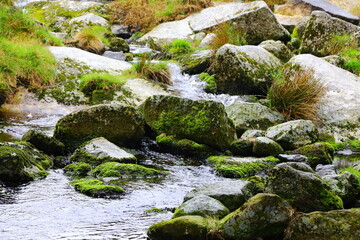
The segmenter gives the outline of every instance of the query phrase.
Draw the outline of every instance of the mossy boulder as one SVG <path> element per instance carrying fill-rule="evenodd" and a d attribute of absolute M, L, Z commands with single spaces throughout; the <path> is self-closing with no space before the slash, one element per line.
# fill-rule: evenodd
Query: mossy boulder
<path fill-rule="evenodd" d="M 135 164 L 127 164 L 115 162 L 107 162 L 98 166 L 91 172 L 94 176 L 103 178 L 106 177 L 130 178 L 157 178 L 166 176 L 166 173 L 162 171 L 151 168 L 150 168 Z"/>
<path fill-rule="evenodd" d="M 224 217 L 231 212 L 219 201 L 215 199 L 205 195 L 198 195 L 182 204 L 177 208 L 176 209 L 172 218 L 176 218 L 181 216 L 190 215 L 198 215 L 207 218 L 213 218 L 220 219 Z"/>
<path fill-rule="evenodd" d="M 289 202 L 297 211 L 305 212 L 320 211 L 326 211 L 338 209 L 343 209 L 343 203 L 341 198 L 336 195 L 325 182 L 304 163 L 282 163 L 273 168 L 269 173 L 269 179 L 265 191 L 268 193 L 273 193 L 278 195 Z"/>
<path fill-rule="evenodd" d="M 292 56 L 292 54 L 290 50 L 283 42 L 279 41 L 269 40 L 267 40 L 260 43 L 259 46 L 264 48 L 266 50 L 274 55 L 279 59 L 284 62 L 287 62 Z"/>
<path fill-rule="evenodd" d="M 270 87 L 273 80 L 273 73 L 282 67 L 281 61 L 263 48 L 258 46 L 237 46 L 229 44 L 225 44 L 217 50 L 215 57 L 214 69 L 218 91 L 235 95 L 242 94 L 265 94 L 267 89 Z"/>
<path fill-rule="evenodd" d="M 332 163 L 334 154 L 334 149 L 331 144 L 324 142 L 320 142 L 308 145 L 299 148 L 293 151 L 294 154 L 300 154 L 306 156 L 307 158 L 306 162 L 312 167 L 314 168 L 319 164 L 324 164 L 322 165 L 330 164 Z"/>
<path fill-rule="evenodd" d="M 266 172 L 273 168 L 279 161 L 277 158 L 273 157 L 260 158 L 250 157 L 243 158 L 226 156 L 212 156 L 206 160 L 213 165 L 217 174 L 224 177 L 233 178 L 242 178 L 254 176 L 258 173 Z"/>
<path fill-rule="evenodd" d="M 30 130 L 22 137 L 22 141 L 25 141 L 30 143 L 40 150 L 47 154 L 56 156 L 63 155 L 65 152 L 65 147 L 63 143 L 52 137 L 46 135 L 38 131 L 34 130 Z"/>
<path fill-rule="evenodd" d="M 241 136 L 245 131 L 250 129 L 265 130 L 269 127 L 280 123 L 284 121 L 284 117 L 280 114 L 258 103 L 236 102 L 226 107 L 226 111 L 230 119 L 232 119 L 236 128 L 238 136 Z"/>
<path fill-rule="evenodd" d="M 194 189 L 186 194 L 184 198 L 185 202 L 194 197 L 201 195 L 205 195 L 213 198 L 219 201 L 231 211 L 233 211 L 238 208 L 250 198 L 255 195 L 258 191 L 257 187 L 252 182 L 241 180 L 234 181 L 227 181 L 217 182 L 212 184 L 208 184 L 198 188 Z"/>
<path fill-rule="evenodd" d="M 134 146 L 141 140 L 144 135 L 144 121 L 140 114 L 132 107 L 117 105 L 108 105 L 104 104 L 91 107 L 69 114 L 59 120 L 55 126 L 54 137 L 64 143 L 66 148 L 69 150 L 74 150 L 83 143 L 91 139 L 98 137 L 104 137 L 119 146 Z"/>
<path fill-rule="evenodd" d="M 70 175 L 79 177 L 83 177 L 87 176 L 90 171 L 91 171 L 92 167 L 90 164 L 86 163 L 79 162 L 77 163 L 73 163 L 69 164 L 63 168 L 65 173 Z"/>
<path fill-rule="evenodd" d="M 216 221 L 207 219 L 200 216 L 183 216 L 177 218 L 166 221 L 161 222 L 153 225 L 149 228 L 147 234 L 150 240 L 155 240 L 208 240 L 208 232 L 212 229 L 216 227 Z"/>
<path fill-rule="evenodd" d="M 254 142 L 253 149 L 253 153 L 257 156 L 261 157 L 272 156 L 277 156 L 282 153 L 284 151 L 280 144 L 279 144 L 271 139 L 264 137 L 257 137 Z"/>
<path fill-rule="evenodd" d="M 77 180 L 70 182 L 72 186 L 74 186 L 75 190 L 86 195 L 93 197 L 112 197 L 117 196 L 126 191 L 122 188 L 118 186 L 108 185 L 103 182 L 99 180 L 93 180 L 83 179 L 81 180 Z"/>
<path fill-rule="evenodd" d="M 114 36 L 113 36 L 109 38 L 109 49 L 110 51 L 119 52 L 129 52 L 130 50 L 129 44 L 122 38 Z"/>
<path fill-rule="evenodd" d="M 106 138 L 100 137 L 91 140 L 81 145 L 73 154 L 69 159 L 73 162 L 83 162 L 88 163 L 94 166 L 98 165 L 105 162 L 110 162 L 133 163 L 138 162 L 135 156 L 122 149 L 116 145 L 110 142 Z"/>
<path fill-rule="evenodd" d="M 248 200 L 244 205 L 221 220 L 220 225 L 225 239 L 239 239 L 248 240 L 261 238 L 272 239 L 281 238 L 293 212 L 291 206 L 284 200 L 280 197 L 274 194 L 260 193 Z"/>
<path fill-rule="evenodd" d="M 266 133 L 264 130 L 260 130 L 252 129 L 251 130 L 247 130 L 241 135 L 241 139 L 249 140 L 254 139 L 257 137 L 265 137 Z"/>
<path fill-rule="evenodd" d="M 238 156 L 251 156 L 253 152 L 252 151 L 253 145 L 253 141 L 251 141 L 247 139 L 237 139 L 237 140 L 231 143 L 229 150 L 233 155 Z"/>
<path fill-rule="evenodd" d="M 291 222 L 286 232 L 285 240 L 304 240 L 302 239 L 321 240 L 327 239 L 330 240 L 337 240 L 341 239 L 352 240 L 358 240 L 360 236 L 360 209 L 349 209 L 347 210 L 338 210 L 326 212 L 315 212 L 303 214 L 298 214 Z"/>
<path fill-rule="evenodd" d="M 307 120 L 294 120 L 288 122 L 276 125 L 267 129 L 266 133 L 266 137 L 272 139 L 278 143 L 282 146 L 284 150 L 291 150 L 310 144 L 314 142 L 318 139 L 318 131 L 315 125 L 311 121 Z"/>
<path fill-rule="evenodd" d="M 161 95 L 148 98 L 141 107 L 146 124 L 150 126 L 152 130 L 158 134 L 165 133 L 169 135 L 175 135 L 181 139 L 189 139 L 201 144 L 205 144 L 219 150 L 226 150 L 230 144 L 236 137 L 234 125 L 230 119 L 228 118 L 223 105 L 219 102 L 200 100 L 193 100 L 170 96 L 164 96 Z"/>
<path fill-rule="evenodd" d="M 214 56 L 214 52 L 211 50 L 202 50 L 200 51 L 195 51 L 197 52 L 182 57 L 180 60 L 183 66 L 184 72 L 188 74 L 198 74 L 204 72 L 210 67 L 212 60 Z"/>

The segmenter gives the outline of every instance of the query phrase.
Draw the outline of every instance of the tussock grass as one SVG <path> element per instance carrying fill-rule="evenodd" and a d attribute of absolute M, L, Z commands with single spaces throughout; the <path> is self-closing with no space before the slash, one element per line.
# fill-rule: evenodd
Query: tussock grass
<path fill-rule="evenodd" d="M 177 39 L 172 42 L 164 45 L 162 48 L 163 52 L 164 51 L 173 57 L 178 57 L 184 54 L 190 53 L 194 51 L 194 49 L 190 42 L 186 40 L 182 39 Z"/>
<path fill-rule="evenodd" d="M 142 55 L 141 60 L 133 65 L 133 68 L 137 74 L 141 75 L 140 76 L 150 80 L 152 80 L 159 83 L 168 84 L 172 84 L 171 80 L 171 76 L 169 72 L 168 73 L 167 64 L 165 63 L 153 63 L 149 60 L 147 55 Z"/>
<path fill-rule="evenodd" d="M 76 34 L 73 41 L 75 47 L 97 54 L 102 54 L 105 50 L 105 46 L 101 39 L 95 35 L 91 33 L 85 33 L 81 32 L 77 34 Z"/>
<path fill-rule="evenodd" d="M 112 91 L 116 89 L 120 86 L 126 83 L 127 79 L 122 76 L 118 76 L 109 74 L 103 74 L 96 73 L 92 74 L 87 74 L 82 76 L 79 85 L 79 89 L 87 96 L 91 96 L 93 92 L 94 91 L 99 90 L 107 92 Z"/>
<path fill-rule="evenodd" d="M 301 70 L 291 71 L 286 69 L 283 73 L 278 76 L 269 90 L 267 97 L 270 102 L 270 106 L 282 114 L 288 122 L 290 120 L 300 119 L 311 120 L 314 122 L 319 122 L 319 119 L 317 115 L 317 105 L 321 98 L 325 92 L 325 86 L 320 80 L 314 77 L 312 71 L 308 70 Z"/>
<path fill-rule="evenodd" d="M 231 44 L 239 46 L 244 45 L 246 44 L 246 40 L 244 34 L 235 29 L 231 22 L 226 22 L 217 26 L 214 32 L 216 36 L 209 46 L 211 49 L 215 49 L 215 50 L 228 43 Z"/>

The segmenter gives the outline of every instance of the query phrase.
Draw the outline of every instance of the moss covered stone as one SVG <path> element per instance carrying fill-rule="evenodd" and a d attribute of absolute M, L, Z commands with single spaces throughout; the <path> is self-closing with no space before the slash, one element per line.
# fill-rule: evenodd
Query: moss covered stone
<path fill-rule="evenodd" d="M 252 155 L 253 141 L 252 141 L 245 139 L 239 139 L 231 143 L 229 150 L 230 150 L 232 154 L 240 156 L 250 156 Z"/>
<path fill-rule="evenodd" d="M 25 141 L 30 143 L 36 147 L 38 149 L 46 153 L 46 154 L 58 156 L 59 155 L 63 155 L 64 153 L 65 148 L 64 144 L 52 137 L 46 135 L 38 131 L 34 130 L 30 130 L 22 137 L 22 141 Z"/>
<path fill-rule="evenodd" d="M 107 197 L 111 196 L 118 195 L 124 192 L 124 189 L 118 186 L 108 185 L 98 180 L 89 180 L 85 179 L 87 180 L 76 180 L 71 182 L 71 185 L 73 185 L 76 191 L 92 197 Z"/>
<path fill-rule="evenodd" d="M 334 154 L 334 149 L 331 144 L 324 142 L 318 142 L 320 143 L 316 143 L 309 145 L 304 146 L 293 151 L 293 153 L 303 155 L 307 157 L 307 162 L 310 166 L 314 168 L 319 164 L 327 165 L 332 163 Z"/>
<path fill-rule="evenodd" d="M 272 156 L 277 156 L 282 153 L 284 152 L 284 151 L 280 144 L 268 138 L 264 137 L 257 137 L 254 142 L 253 149 L 253 153 L 257 156 L 261 157 Z"/>
<path fill-rule="evenodd" d="M 65 173 L 79 177 L 83 177 L 87 176 L 89 172 L 90 172 L 92 168 L 90 164 L 86 163 L 72 163 L 65 166 L 64 171 Z"/>
<path fill-rule="evenodd" d="M 54 137 L 64 143 L 66 148 L 69 150 L 74 150 L 83 143 L 91 139 L 98 137 L 104 137 L 110 141 L 120 146 L 134 146 L 141 140 L 144 135 L 144 121 L 140 114 L 132 107 L 117 105 L 98 105 L 96 106 L 90 107 L 67 115 L 58 121 L 55 128 Z"/>
<path fill-rule="evenodd" d="M 161 95 L 148 98 L 141 107 L 146 123 L 158 134 L 165 133 L 171 135 L 176 135 L 177 138 L 182 139 L 189 139 L 201 144 L 205 144 L 216 149 L 222 150 L 226 150 L 235 138 L 235 129 L 232 121 L 228 118 L 223 105 L 220 103 L 212 101 L 198 100 L 197 101 L 188 99 L 170 96 L 163 96 Z"/>

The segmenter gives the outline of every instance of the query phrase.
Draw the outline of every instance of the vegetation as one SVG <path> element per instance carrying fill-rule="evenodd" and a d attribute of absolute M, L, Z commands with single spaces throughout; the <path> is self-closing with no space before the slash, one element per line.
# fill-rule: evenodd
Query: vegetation
<path fill-rule="evenodd" d="M 76 190 L 86 195 L 94 197 L 101 197 L 109 195 L 114 195 L 119 194 L 124 192 L 124 189 L 118 186 L 107 185 L 101 181 L 97 180 L 76 180 L 71 182 L 75 189 Z"/>
<path fill-rule="evenodd" d="M 104 52 L 105 48 L 104 44 L 101 39 L 94 35 L 90 33 L 79 33 L 75 35 L 74 40 L 74 45 L 79 48 L 96 54 L 101 54 Z"/>
<path fill-rule="evenodd" d="M 182 39 L 177 39 L 172 42 L 164 45 L 162 48 L 162 49 L 172 57 L 178 57 L 184 54 L 190 53 L 194 50 L 190 42 L 186 40 Z"/>
<path fill-rule="evenodd" d="M 351 173 L 355 175 L 355 177 L 356 175 L 359 183 L 360 185 L 360 168 L 358 167 L 349 167 L 347 168 L 346 168 L 342 170 L 341 169 L 341 174 L 342 174 L 346 171 Z"/>
<path fill-rule="evenodd" d="M 141 57 L 140 61 L 139 61 L 133 65 L 133 70 L 142 77 L 157 82 L 167 84 L 172 84 L 171 80 L 171 76 L 167 68 L 167 64 L 163 62 L 155 63 L 151 62 L 146 54 Z"/>
<path fill-rule="evenodd" d="M 199 74 L 199 79 L 203 81 L 207 82 L 207 84 L 205 88 L 205 91 L 209 93 L 216 93 L 217 91 L 217 87 L 215 79 L 215 75 L 210 75 L 207 73 L 203 73 Z"/>
<path fill-rule="evenodd" d="M 325 91 L 325 85 L 312 75 L 314 74 L 309 70 L 300 70 L 292 73 L 289 69 L 285 69 L 283 73 L 277 76 L 268 93 L 267 97 L 271 107 L 281 113 L 287 121 L 291 120 L 300 119 L 311 120 L 315 122 L 319 121 L 317 114 L 317 103 L 319 102 Z"/>
<path fill-rule="evenodd" d="M 246 40 L 244 34 L 238 30 L 234 28 L 234 27 L 233 23 L 229 22 L 225 22 L 217 26 L 214 33 L 216 34 L 216 36 L 213 40 L 210 45 L 210 48 L 215 50 L 228 43 L 231 44 L 239 46 L 244 45 L 246 44 Z"/>

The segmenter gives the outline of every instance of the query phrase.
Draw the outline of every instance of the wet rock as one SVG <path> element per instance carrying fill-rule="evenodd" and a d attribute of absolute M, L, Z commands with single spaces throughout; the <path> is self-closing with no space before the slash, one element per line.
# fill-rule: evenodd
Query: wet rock
<path fill-rule="evenodd" d="M 331 44 L 334 35 L 354 35 L 360 33 L 360 27 L 344 21 L 340 19 L 332 17 L 328 13 L 318 11 L 314 11 L 311 16 L 306 26 L 302 39 L 301 52 L 304 53 L 309 53 L 318 56 L 324 56 L 332 54 L 333 48 Z M 360 39 L 357 40 L 360 42 Z"/>
<path fill-rule="evenodd" d="M 281 237 L 288 223 L 293 212 L 292 208 L 285 200 L 274 194 L 259 193 L 250 199 L 242 206 L 239 209 L 222 219 L 220 225 L 225 239 L 245 239 L 270 238 L 274 238 Z"/>
<path fill-rule="evenodd" d="M 244 46 L 237 46 L 229 44 L 224 44 L 216 53 L 215 58 L 214 71 L 216 75 L 216 82 L 219 91 L 232 94 L 264 94 L 267 88 L 271 85 L 273 78 L 272 73 L 275 72 L 282 67 L 281 61 L 263 48 L 258 46 L 252 46 L 248 45 Z"/>
<path fill-rule="evenodd" d="M 265 192 L 269 193 L 273 193 L 278 195 L 289 202 L 297 211 L 305 212 L 320 211 L 326 211 L 338 209 L 343 209 L 343 202 L 336 194 L 332 192 L 329 186 L 305 164 L 301 163 L 294 163 L 290 164 L 286 163 L 282 163 L 273 168 L 269 173 L 269 177 Z"/>
<path fill-rule="evenodd" d="M 305 156 L 298 154 L 279 154 L 278 157 L 282 162 L 306 162 L 307 158 Z"/>
<path fill-rule="evenodd" d="M 255 139 L 253 147 L 253 153 L 257 156 L 261 157 L 272 156 L 276 156 L 284 151 L 280 144 L 279 144 L 272 140 L 268 138 L 264 137 L 259 137 Z"/>
<path fill-rule="evenodd" d="M 236 102 L 225 108 L 228 115 L 230 119 L 232 119 L 235 125 L 236 129 L 238 135 L 240 135 L 249 129 L 256 129 L 265 130 L 269 127 L 280 123 L 284 121 L 284 119 L 282 115 L 258 103 Z"/>
<path fill-rule="evenodd" d="M 46 135 L 38 131 L 34 130 L 30 130 L 22 137 L 22 141 L 25 141 L 30 143 L 36 147 L 38 149 L 49 155 L 60 156 L 58 155 L 63 155 L 65 152 L 65 148 L 64 144 L 52 137 Z"/>
<path fill-rule="evenodd" d="M 152 240 L 208 240 L 208 233 L 213 227 L 214 229 L 217 223 L 213 220 L 209 220 L 200 216 L 183 216 L 170 220 L 161 222 L 153 225 L 149 228 L 147 233 L 148 237 Z"/>
<path fill-rule="evenodd" d="M 78 111 L 72 113 L 62 118 L 57 122 L 54 133 L 55 138 L 63 142 L 68 150 L 74 150 L 83 143 L 97 137 L 103 137 L 119 146 L 134 146 L 141 140 L 144 135 L 144 121 L 140 114 L 132 107 L 117 105 L 108 105 L 104 104 L 91 107 Z"/>
<path fill-rule="evenodd" d="M 198 215 L 206 218 L 207 217 L 213 218 L 220 219 L 224 217 L 231 212 L 222 204 L 222 203 L 215 199 L 207 196 L 205 195 L 198 195 L 182 204 L 176 209 L 172 218 L 176 218 L 181 216 L 190 215 Z"/>
<path fill-rule="evenodd" d="M 86 195 L 93 197 L 104 197 L 102 198 L 108 197 L 112 197 L 119 196 L 120 194 L 125 192 L 124 189 L 118 186 L 108 185 L 103 182 L 99 180 L 76 180 L 71 182 L 70 182 L 73 187 L 74 185 L 75 190 Z"/>
<path fill-rule="evenodd" d="M 267 40 L 260 43 L 259 46 L 262 47 L 269 52 L 276 56 L 276 57 L 284 62 L 287 62 L 292 56 L 292 54 L 290 50 L 283 42 L 279 41 L 269 40 Z"/>
<path fill-rule="evenodd" d="M 73 176 L 82 177 L 86 177 L 91 170 L 92 168 L 90 164 L 82 162 L 77 162 L 75 163 L 71 163 L 64 167 L 64 172 L 69 175 Z"/>
<path fill-rule="evenodd" d="M 144 118 L 147 124 L 158 134 L 165 133 L 169 135 L 175 135 L 179 138 L 189 139 L 201 144 L 205 144 L 216 149 L 223 150 L 227 149 L 235 138 L 235 129 L 231 120 L 228 118 L 223 105 L 220 103 L 212 101 L 198 100 L 193 100 L 170 96 L 154 96 L 147 99 L 141 107 L 143 111 Z"/>
<path fill-rule="evenodd" d="M 190 199 L 199 195 L 205 195 L 213 198 L 219 201 L 231 211 L 235 210 L 248 200 L 250 198 L 257 193 L 257 189 L 255 186 L 255 184 L 248 181 L 240 180 L 235 181 L 230 181 L 217 182 L 212 184 L 205 185 L 201 187 L 194 189 L 186 194 L 183 201 L 187 201 Z"/>
<path fill-rule="evenodd" d="M 253 152 L 252 151 L 253 145 L 253 141 L 251 141 L 247 139 L 239 139 L 231 143 L 229 150 L 230 150 L 232 154 L 242 156 L 251 156 Z"/>
<path fill-rule="evenodd" d="M 204 72 L 209 68 L 211 64 L 211 60 L 213 59 L 214 53 L 212 50 L 201 50 L 182 58 L 181 62 L 183 65 L 184 72 L 190 74 L 198 74 Z"/>
<path fill-rule="evenodd" d="M 296 148 L 310 144 L 316 141 L 318 137 L 318 130 L 312 122 L 308 120 L 294 120 L 271 127 L 267 129 L 266 133 L 266 137 L 272 139 L 278 143 L 286 150 L 296 149 Z"/>
<path fill-rule="evenodd" d="M 292 152 L 294 153 L 303 155 L 307 157 L 307 161 L 306 162 L 313 168 L 314 168 L 319 164 L 324 164 L 324 165 L 332 163 L 334 154 L 334 149 L 331 145 L 331 144 L 324 142 L 320 142 L 304 146 L 297 149 Z"/>
<path fill-rule="evenodd" d="M 291 222 L 286 232 L 285 240 L 296 240 L 311 239 L 315 240 L 332 239 L 338 239 L 355 240 L 359 239 L 360 235 L 360 210 L 356 209 L 350 209 L 348 210 L 340 210 L 325 212 L 315 212 L 304 214 L 298 214 Z"/>
<path fill-rule="evenodd" d="M 85 143 L 74 152 L 70 159 L 74 162 L 85 162 L 95 166 L 105 162 L 111 162 L 132 163 L 136 163 L 137 160 L 135 156 L 127 152 L 111 142 L 106 139 L 102 137 L 100 137 L 91 140 Z"/>

